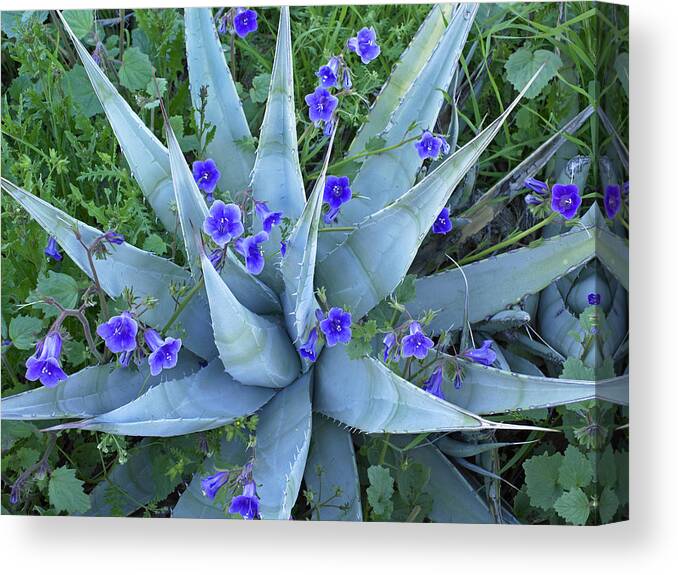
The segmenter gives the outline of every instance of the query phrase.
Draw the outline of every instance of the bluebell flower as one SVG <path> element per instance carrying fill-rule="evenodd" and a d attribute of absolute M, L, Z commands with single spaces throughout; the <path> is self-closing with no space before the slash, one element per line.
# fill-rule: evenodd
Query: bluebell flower
<path fill-rule="evenodd" d="M 410 323 L 409 330 L 409 334 L 403 338 L 401 348 L 403 357 L 410 357 L 414 356 L 418 359 L 424 359 L 427 355 L 430 349 L 434 346 L 434 342 L 421 331 L 421 326 L 418 322 L 414 321 Z"/>
<path fill-rule="evenodd" d="M 124 243 L 124 236 L 114 230 L 109 230 L 103 234 L 104 240 L 113 245 L 120 245 Z"/>
<path fill-rule="evenodd" d="M 234 204 L 225 204 L 220 200 L 216 200 L 210 208 L 209 213 L 204 222 L 203 227 L 204 232 L 209 235 L 216 244 L 223 248 L 228 242 L 241 236 L 244 231 L 244 227 L 241 221 L 241 212 L 239 207 Z"/>
<path fill-rule="evenodd" d="M 524 198 L 525 203 L 529 205 L 539 205 L 543 203 L 543 198 L 538 195 L 531 194 L 527 194 Z"/>
<path fill-rule="evenodd" d="M 220 178 L 220 172 L 212 159 L 207 159 L 204 161 L 194 161 L 192 165 L 192 171 L 193 177 L 199 189 L 206 194 L 208 202 L 213 201 L 213 193 Z"/>
<path fill-rule="evenodd" d="M 323 194 L 323 201 L 329 205 L 330 209 L 324 216 L 325 223 L 329 223 L 334 220 L 342 204 L 348 202 L 352 196 L 352 191 L 350 187 L 350 179 L 346 176 L 327 176 L 325 183 Z"/>
<path fill-rule="evenodd" d="M 53 236 L 49 236 L 47 245 L 44 250 L 45 255 L 50 258 L 51 258 L 55 261 L 61 261 L 63 258 L 62 254 L 59 252 L 59 248 L 56 240 Z"/>
<path fill-rule="evenodd" d="M 438 367 L 433 371 L 431 375 L 425 383 L 423 387 L 424 390 L 441 399 L 445 400 L 444 394 L 442 388 L 443 378 L 442 371 L 442 367 Z"/>
<path fill-rule="evenodd" d="M 120 315 L 111 317 L 108 321 L 98 326 L 96 332 L 105 342 L 106 347 L 113 353 L 117 353 L 129 351 L 133 351 L 137 347 L 136 338 L 138 330 L 138 325 L 132 315 L 127 311 L 123 311 Z"/>
<path fill-rule="evenodd" d="M 61 367 L 59 361 L 62 345 L 62 339 L 59 332 L 55 331 L 50 333 L 42 340 L 37 343 L 35 353 L 25 363 L 27 370 L 25 376 L 27 380 L 32 381 L 39 380 L 41 384 L 47 387 L 54 387 L 61 381 L 66 380 L 67 376 Z"/>
<path fill-rule="evenodd" d="M 608 185 L 605 189 L 603 202 L 607 218 L 610 219 L 614 219 L 621 207 L 621 189 L 619 185 Z"/>
<path fill-rule="evenodd" d="M 222 35 L 226 34 L 228 30 L 227 23 L 227 17 L 228 16 L 224 15 L 219 19 L 218 32 L 221 36 Z"/>
<path fill-rule="evenodd" d="M 457 390 L 461 389 L 463 383 L 460 371 L 457 371 L 454 378 L 454 388 Z"/>
<path fill-rule="evenodd" d="M 397 342 L 397 338 L 395 332 L 390 332 L 386 334 L 383 340 L 383 360 L 385 364 L 387 362 L 392 349 L 393 349 Z M 394 359 L 398 359 L 395 356 Z"/>
<path fill-rule="evenodd" d="M 260 244 L 268 240 L 269 236 L 267 232 L 261 231 L 255 235 L 244 238 L 239 238 L 236 242 L 234 246 L 239 253 L 244 256 L 246 267 L 249 273 L 256 275 L 260 274 L 264 267 L 265 263 L 264 255 Z"/>
<path fill-rule="evenodd" d="M 270 233 L 273 227 L 280 224 L 282 220 L 283 213 L 279 211 L 274 212 L 269 209 L 266 202 L 257 201 L 255 204 L 255 211 L 261 222 L 264 230 L 268 233 Z"/>
<path fill-rule="evenodd" d="M 549 189 L 547 184 L 544 182 L 531 177 L 530 178 L 526 178 L 524 182 L 524 186 L 530 189 L 536 193 L 540 195 L 544 195 L 548 194 Z"/>
<path fill-rule="evenodd" d="M 328 90 L 319 86 L 314 92 L 305 96 L 305 101 L 309 108 L 309 119 L 318 126 L 323 122 L 330 122 L 333 114 L 338 104 L 338 98 L 330 94 Z"/>
<path fill-rule="evenodd" d="M 558 212 L 566 219 L 571 219 L 576 216 L 578 210 L 582 202 L 581 196 L 579 194 L 579 187 L 575 184 L 555 184 L 552 188 L 552 197 L 551 206 L 554 212 Z"/>
<path fill-rule="evenodd" d="M 103 62 L 102 55 L 102 51 L 104 47 L 102 43 L 98 41 L 91 55 L 92 58 L 97 65 L 97 66 L 101 67 Z"/>
<path fill-rule="evenodd" d="M 219 270 L 223 262 L 223 259 L 225 255 L 225 250 L 222 248 L 218 248 L 213 250 L 212 250 L 208 257 L 210 262 L 215 269 Z"/>
<path fill-rule="evenodd" d="M 630 189 L 629 185 L 629 181 L 625 181 L 627 182 L 624 182 L 622 188 L 624 196 L 628 196 L 629 194 Z"/>
<path fill-rule="evenodd" d="M 491 366 L 496 360 L 496 353 L 491 349 L 492 341 L 490 340 L 485 340 L 480 348 L 472 348 L 463 352 L 463 356 L 473 362 L 487 366 Z"/>
<path fill-rule="evenodd" d="M 132 351 L 124 351 L 118 355 L 118 362 L 121 367 L 128 367 L 130 361 L 133 356 L 134 352 Z"/>
<path fill-rule="evenodd" d="M 229 507 L 229 513 L 239 513 L 245 520 L 251 520 L 257 517 L 259 513 L 259 499 L 256 494 L 256 487 L 254 482 L 250 481 L 244 486 L 242 495 L 233 498 Z"/>
<path fill-rule="evenodd" d="M 286 242 L 282 241 L 280 243 L 280 252 L 282 257 L 285 257 L 287 249 L 287 245 Z"/>
<path fill-rule="evenodd" d="M 328 347 L 332 347 L 339 343 L 348 343 L 351 339 L 352 333 L 351 328 L 352 318 L 351 314 L 338 307 L 334 307 L 329 310 L 326 318 L 320 322 L 320 329 L 325 335 Z"/>
<path fill-rule="evenodd" d="M 346 66 L 344 66 L 342 73 L 342 83 L 343 89 L 347 91 L 351 89 L 352 87 L 352 83 L 350 69 Z"/>
<path fill-rule="evenodd" d="M 179 351 L 182 345 L 182 340 L 168 337 L 163 340 L 159 334 L 154 330 L 149 328 L 145 331 L 144 336 L 145 340 L 151 351 L 151 353 L 148 358 L 148 362 L 150 367 L 151 375 L 156 376 L 164 369 L 170 369 L 175 367 L 177 363 Z"/>
<path fill-rule="evenodd" d="M 327 137 L 327 138 L 331 137 L 334 127 L 335 123 L 333 118 L 330 119 L 330 120 L 325 123 L 323 130 L 323 136 Z"/>
<path fill-rule="evenodd" d="M 255 31 L 258 29 L 257 14 L 253 9 L 237 8 L 235 16 L 233 20 L 234 31 L 239 37 L 244 38 L 250 33 Z"/>
<path fill-rule="evenodd" d="M 453 226 L 451 221 L 449 217 L 449 207 L 444 207 L 434 222 L 432 228 L 432 233 L 437 234 L 444 235 L 451 231 Z"/>
<path fill-rule="evenodd" d="M 300 356 L 307 359 L 312 362 L 316 361 L 315 345 L 317 341 L 318 337 L 318 333 L 317 328 L 314 327 L 310 332 L 308 337 L 305 343 L 299 348 L 299 352 Z"/>
<path fill-rule="evenodd" d="M 319 78 L 321 87 L 326 88 L 336 87 L 338 78 L 337 75 L 339 68 L 339 58 L 335 57 L 331 57 L 327 64 L 319 68 L 315 75 Z"/>
<path fill-rule="evenodd" d="M 446 143 L 444 139 L 433 135 L 430 131 L 426 130 L 423 133 L 420 139 L 414 144 L 421 159 L 432 158 L 438 158 L 443 148 L 443 142 Z"/>
<path fill-rule="evenodd" d="M 376 58 L 377 58 L 380 53 L 380 47 L 376 41 L 376 33 L 372 27 L 368 28 L 364 27 L 357 33 L 356 37 L 350 38 L 347 42 L 347 46 L 350 51 L 357 53 L 360 57 L 363 64 L 367 64 Z"/>
<path fill-rule="evenodd" d="M 219 471 L 214 474 L 201 479 L 201 488 L 203 495 L 213 500 L 221 487 L 227 483 L 230 475 L 229 471 Z"/>
<path fill-rule="evenodd" d="M 599 293 L 589 293 L 587 297 L 588 303 L 590 305 L 599 305 L 601 301 L 601 297 Z"/>

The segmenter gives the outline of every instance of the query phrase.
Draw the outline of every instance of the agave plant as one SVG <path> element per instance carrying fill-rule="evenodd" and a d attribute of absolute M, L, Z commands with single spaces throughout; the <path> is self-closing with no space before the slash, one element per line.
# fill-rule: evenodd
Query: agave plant
<path fill-rule="evenodd" d="M 337 505 L 319 508 L 313 519 L 362 520 L 363 510 L 354 447 L 361 434 L 389 434 L 395 446 L 419 445 L 409 455 L 432 471 L 434 521 L 489 522 L 501 519 L 501 500 L 494 512 L 459 468 L 459 459 L 502 447 L 503 443 L 475 444 L 504 430 L 532 428 L 485 417 L 599 398 L 625 404 L 627 378 L 611 376 L 603 382 L 552 378 L 525 367 L 525 361 L 507 362 L 500 350 L 500 369 L 479 361 L 469 339 L 474 332 L 485 337 L 524 325 L 537 311 L 531 296 L 543 290 L 578 303 L 573 284 L 602 276 L 626 286 L 624 244 L 593 211 L 577 228 L 559 230 L 539 244 L 435 273 L 421 272 L 415 282 L 416 296 L 403 307 L 392 297 L 411 269 L 427 233 L 519 101 L 522 93 L 500 116 L 421 178 L 422 156 L 400 145 L 415 122 L 422 130 L 433 130 L 478 7 L 468 4 L 434 6 L 381 91 L 348 152 L 358 155 L 373 137 L 381 137 L 385 152 L 365 156 L 352 176 L 352 188 L 358 197 L 341 207 L 336 226 L 321 227 L 323 198 L 335 127 L 331 125 L 324 165 L 307 197 L 298 158 L 289 10 L 282 7 L 270 89 L 256 154 L 242 143 L 252 138 L 209 9 L 185 9 L 186 50 L 193 103 L 198 109 L 207 87 L 205 118 L 216 130 L 206 149 L 234 197 L 245 192 L 293 222 L 285 238 L 276 226 L 263 246 L 264 271 L 256 276 L 227 243 L 214 264 L 201 231 L 211 213 L 168 122 L 166 148 L 142 122 L 63 20 L 137 183 L 162 224 L 172 233 L 179 228 L 187 268 L 125 243 L 70 216 L 3 178 L 1 187 L 29 213 L 108 297 L 144 303 L 143 323 L 164 342 L 181 340 L 183 348 L 173 369 L 151 376 L 146 366 L 122 366 L 102 360 L 52 387 L 43 387 L 2 399 L 2 418 L 27 420 L 74 419 L 50 429 L 77 429 L 146 437 L 175 437 L 214 429 L 258 413 L 255 447 L 227 440 L 182 493 L 172 515 L 176 517 L 224 517 L 223 508 L 200 492 L 217 487 L 224 476 L 213 476 L 215 484 L 205 486 L 204 478 L 218 461 L 240 466 L 256 487 L 246 484 L 244 497 L 257 497 L 262 519 L 289 519 L 301 487 L 319 491 L 318 465 L 323 469 L 322 481 L 338 494 Z M 349 315 L 354 327 L 386 300 L 414 337 L 424 324 L 430 336 L 438 339 L 435 361 L 412 373 L 410 361 L 382 355 L 380 334 L 371 352 L 349 356 L 346 347 L 327 336 L 324 348 L 312 338 L 319 334 L 318 316 L 333 321 L 330 308 L 338 310 L 338 329 Z M 590 108 L 573 119 L 497 186 L 515 191 L 527 177 L 534 175 L 591 113 Z M 92 513 L 108 513 L 103 493 L 107 482 L 129 480 L 130 500 L 123 511 L 130 513 L 148 496 L 140 479 L 147 474 L 147 459 L 135 458 L 111 471 L 108 480 L 94 490 Z M 441 378 L 442 392 L 432 393 L 421 386 L 435 374 Z M 450 338 L 458 336 L 463 353 L 448 355 Z M 570 275 L 598 256 L 605 271 L 595 267 Z M 105 242 L 105 253 L 93 259 L 92 246 Z M 468 443 L 446 437 L 447 432 L 462 432 Z M 254 218 L 250 238 L 262 230 L 262 223 Z M 548 302 L 541 301 L 539 317 L 550 312 Z M 474 224 L 475 213 L 462 213 L 468 226 Z M 430 433 L 441 441 L 421 441 Z"/>

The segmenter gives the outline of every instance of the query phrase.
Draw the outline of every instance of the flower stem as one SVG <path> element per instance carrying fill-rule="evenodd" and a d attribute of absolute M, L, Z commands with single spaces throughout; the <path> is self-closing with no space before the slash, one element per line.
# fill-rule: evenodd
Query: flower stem
<path fill-rule="evenodd" d="M 343 227 L 330 227 L 320 228 L 318 229 L 318 233 L 338 232 L 350 232 L 355 230 L 357 228 L 350 226 L 347 226 Z"/>
<path fill-rule="evenodd" d="M 181 301 L 170 318 L 161 330 L 162 334 L 165 335 L 166 331 L 170 328 L 188 304 L 193 297 L 204 285 L 204 275 L 191 289 Z"/>
<path fill-rule="evenodd" d="M 548 217 L 533 226 L 532 227 L 509 238 L 476 254 L 469 255 L 460 261 L 460 265 L 464 265 L 484 258 L 484 257 L 514 244 L 526 237 L 537 231 L 555 219 L 558 214 L 557 212 L 552 212 Z"/>

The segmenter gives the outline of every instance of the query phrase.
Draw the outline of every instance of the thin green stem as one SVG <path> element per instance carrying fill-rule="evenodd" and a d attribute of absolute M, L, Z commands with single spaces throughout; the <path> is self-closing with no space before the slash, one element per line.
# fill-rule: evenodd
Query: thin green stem
<path fill-rule="evenodd" d="M 166 332 L 173 324 L 191 300 L 196 293 L 204 286 L 204 275 L 191 289 L 181 301 L 177 307 L 172 315 L 164 326 L 161 331 L 164 336 Z"/>

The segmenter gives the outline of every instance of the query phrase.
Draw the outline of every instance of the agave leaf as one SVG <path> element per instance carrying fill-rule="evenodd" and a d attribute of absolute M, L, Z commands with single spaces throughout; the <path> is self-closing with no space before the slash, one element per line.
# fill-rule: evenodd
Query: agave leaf
<path fill-rule="evenodd" d="M 134 400 L 142 390 L 152 388 L 165 381 L 190 375 L 200 369 L 198 358 L 189 352 L 182 350 L 177 366 L 172 371 L 164 371 L 158 376 L 150 376 L 149 369 L 145 364 L 139 369 L 117 367 L 113 364 L 98 365 L 85 368 L 77 373 L 69 375 L 66 381 L 53 388 L 41 387 L 13 395 L 3 397 L 1 405 L 2 420 L 43 420 L 69 418 L 89 418 L 114 410 Z"/>
<path fill-rule="evenodd" d="M 302 176 L 298 157 L 296 123 L 294 100 L 292 54 L 289 11 L 288 6 L 281 6 L 277 42 L 267 105 L 259 137 L 259 144 L 252 174 L 252 189 L 255 200 L 268 202 L 269 208 L 276 211 L 282 211 L 284 215 L 295 221 L 300 216 L 306 201 Z M 275 228 L 272 237 L 276 246 L 280 237 L 279 229 Z"/>
<path fill-rule="evenodd" d="M 197 118 L 200 105 L 200 91 L 203 86 L 207 86 L 207 104 L 205 110 L 205 120 L 217 128 L 214 137 L 206 149 L 207 156 L 214 160 L 221 173 L 220 188 L 235 193 L 248 187 L 255 154 L 248 148 L 251 135 L 236 88 L 224 56 L 223 51 L 213 20 L 211 8 L 188 8 L 184 10 L 185 24 L 186 49 L 191 95 Z"/>
<path fill-rule="evenodd" d="M 350 433 L 316 412 L 313 416 L 313 430 L 304 477 L 305 484 L 314 494 L 314 503 L 318 504 L 324 502 L 328 504 L 317 508 L 311 515 L 311 520 L 336 521 L 362 521 L 362 513 L 360 495 L 360 486 L 352 438 Z M 332 496 L 339 491 L 337 496 Z"/>
<path fill-rule="evenodd" d="M 441 437 L 439 440 L 435 441 L 435 445 L 439 450 L 448 455 L 455 458 L 463 458 L 472 457 L 493 450 L 511 446 L 522 445 L 532 443 L 537 440 L 522 442 L 499 442 L 477 443 L 470 443 L 454 440 L 448 437 Z"/>
<path fill-rule="evenodd" d="M 314 274 L 316 262 L 319 223 L 322 206 L 326 174 L 336 132 L 336 127 L 332 133 L 326 152 L 323 166 L 310 197 L 301 215 L 289 236 L 286 254 L 281 263 L 281 271 L 284 289 L 281 297 L 288 331 L 296 344 L 301 345 L 301 340 L 309 330 L 309 326 L 314 320 L 314 311 L 319 308 L 315 297 L 314 284 Z"/>
<path fill-rule="evenodd" d="M 450 462 L 435 446 L 426 445 L 407 451 L 407 458 L 430 469 L 430 477 L 427 490 L 433 500 L 432 512 L 428 515 L 432 521 L 444 523 L 493 523 L 494 521 L 485 501 L 477 494 L 477 490 L 468 482 L 455 465 Z M 402 445 L 404 438 L 393 438 L 394 443 Z"/>
<path fill-rule="evenodd" d="M 469 298 L 469 321 L 473 323 L 484 320 L 511 305 L 519 303 L 526 295 L 535 293 L 543 289 L 555 280 L 588 261 L 595 256 L 595 237 L 588 229 L 579 229 L 562 235 L 546 239 L 535 247 L 525 247 L 463 266 L 463 270 L 468 282 Z M 416 290 L 415 299 L 405 305 L 412 317 L 417 317 L 430 309 L 438 311 L 430 326 L 432 332 L 441 332 L 450 328 L 459 329 L 463 326 L 464 300 L 466 289 L 463 274 L 455 267 L 440 273 L 418 279 L 415 284 Z"/>
<path fill-rule="evenodd" d="M 312 417 L 311 408 L 311 396 L 312 370 L 303 375 L 293 384 L 278 392 L 268 405 L 262 410 L 256 433 L 257 441 L 252 475 L 257 485 L 257 492 L 260 499 L 260 514 L 263 519 L 289 519 L 292 508 L 296 500 L 305 468 L 311 434 Z"/>
<path fill-rule="evenodd" d="M 382 148 L 396 146 L 409 136 L 416 135 L 411 129 L 414 123 L 418 130 L 432 130 L 445 100 L 445 94 L 454 74 L 458 60 L 477 11 L 477 4 L 468 4 L 457 10 L 435 49 L 390 116 L 384 129 L 379 135 L 384 141 Z M 340 226 L 352 226 L 378 211 L 404 194 L 413 184 L 423 162 L 411 143 L 382 153 L 366 157 L 351 184 L 353 192 L 360 196 L 344 205 L 336 219 Z M 323 234 L 320 244 L 321 258 L 346 239 L 346 233 Z"/>
<path fill-rule="evenodd" d="M 462 241 L 478 232 L 491 222 L 494 218 L 524 187 L 525 179 L 533 176 L 540 171 L 561 147 L 568 141 L 566 135 L 576 133 L 591 115 L 594 109 L 589 105 L 570 120 L 555 134 L 540 146 L 526 158 L 515 168 L 480 198 L 467 210 L 462 214 L 463 218 L 468 221 L 462 229 L 460 241 Z"/>
<path fill-rule="evenodd" d="M 326 288 L 328 299 L 333 305 L 349 307 L 356 317 L 361 317 L 395 289 L 402 280 L 410 266 L 423 239 L 458 183 L 493 139 L 503 123 L 525 93 L 524 89 L 499 117 L 469 143 L 453 154 L 434 171 L 394 202 L 358 224 L 354 231 L 350 232 L 345 242 L 331 252 L 318 265 L 319 284 Z M 527 89 L 540 72 L 541 68 L 528 84 Z"/>
<path fill-rule="evenodd" d="M 183 378 L 161 383 L 130 403 L 112 411 L 84 421 L 57 426 L 51 429 L 67 429 L 71 428 L 93 430 L 122 435 L 165 437 L 183 435 L 216 428 L 228 424 L 238 418 L 252 415 L 274 396 L 273 390 L 242 385 L 224 373 L 221 363 L 215 359 L 206 367 L 198 372 Z"/>
<path fill-rule="evenodd" d="M 62 14 L 58 12 L 63 25 L 71 39 L 82 62 L 98 98 L 102 105 L 130 168 L 145 197 L 164 226 L 168 231 L 173 232 L 176 226 L 176 216 L 171 209 L 174 197 L 167 150 L 132 109 L 92 58 L 87 50 L 73 32 Z"/>
<path fill-rule="evenodd" d="M 225 466 L 242 466 L 246 463 L 247 457 L 246 444 L 236 436 L 232 441 L 228 441 L 223 436 L 220 445 L 219 450 L 215 457 L 207 458 L 203 464 L 203 472 L 195 474 L 185 491 L 181 495 L 172 511 L 172 518 L 219 519 L 226 519 L 223 501 L 211 500 L 202 493 L 201 479 L 217 471 L 216 463 L 221 469 Z"/>
<path fill-rule="evenodd" d="M 257 315 L 241 305 L 216 271 L 204 253 L 202 259 L 202 266 L 210 309 L 216 345 L 223 364 L 228 373 L 245 385 L 270 387 L 277 388 L 286 386 L 296 379 L 300 371 L 299 357 L 282 326 L 269 319 Z"/>
<path fill-rule="evenodd" d="M 517 354 L 512 353 L 509 349 L 504 348 L 503 353 L 509 365 L 511 371 L 539 377 L 543 377 L 544 373 L 533 363 L 527 359 Z"/>
<path fill-rule="evenodd" d="M 627 171 L 629 170 L 629 153 L 628 149 L 611 122 L 609 118 L 602 108 L 598 107 L 596 111 L 602 122 L 606 130 L 610 136 L 620 161 L 621 161 Z"/>
<path fill-rule="evenodd" d="M 479 430 L 505 426 L 487 421 L 472 413 L 435 397 L 401 378 L 380 362 L 372 358 L 350 360 L 343 347 L 325 348 L 317 363 L 314 404 L 316 410 L 346 426 L 368 433 L 416 433 L 442 431 Z M 520 425 L 511 427 L 520 430 Z"/>
<path fill-rule="evenodd" d="M 499 312 L 490 317 L 489 319 L 478 324 L 476 327 L 479 331 L 490 334 L 511 329 L 516 329 L 530 322 L 530 315 L 525 311 L 518 309 L 507 309 Z"/>
<path fill-rule="evenodd" d="M 456 6 L 455 3 L 434 5 L 430 11 L 406 50 L 402 54 L 392 73 L 375 100 L 369 112 L 366 120 L 359 130 L 349 148 L 347 155 L 352 156 L 365 150 L 367 142 L 372 138 L 379 135 L 387 126 L 394 112 L 419 75 L 439 44 L 441 38 L 448 27 L 448 23 Z"/>
<path fill-rule="evenodd" d="M 119 515 L 127 516 L 148 503 L 155 497 L 155 485 L 153 479 L 153 459 L 161 450 L 160 446 L 149 445 L 152 440 L 144 439 L 134 451 L 130 454 L 126 463 L 114 465 L 104 480 L 99 483 L 90 494 L 91 507 L 84 515 L 92 517 L 109 517 L 114 516 L 116 511 Z M 115 508 L 110 504 L 115 500 Z"/>
<path fill-rule="evenodd" d="M 452 381 L 444 380 L 443 387 L 445 398 L 456 406 L 483 415 L 490 415 L 548 407 L 595 399 L 603 399 L 623 405 L 628 403 L 628 377 L 619 377 L 607 380 L 595 381 L 583 381 L 542 377 L 514 373 L 480 365 L 460 359 L 453 360 L 447 356 L 450 361 L 457 361 L 462 370 L 462 389 L 455 389 Z"/>
<path fill-rule="evenodd" d="M 104 260 L 94 259 L 94 264 L 101 287 L 112 298 L 120 296 L 125 288 L 131 289 L 136 296 L 142 299 L 148 296 L 157 300 L 157 304 L 144 314 L 144 321 L 156 329 L 162 329 L 174 312 L 176 304 L 169 291 L 170 284 L 189 285 L 193 283 L 188 273 L 178 266 L 149 252 L 141 250 L 125 242 L 121 245 L 108 245 L 109 255 Z M 0 185 L 51 235 L 55 237 L 61 247 L 81 270 L 91 278 L 92 273 L 85 249 L 73 231 L 77 229 L 85 245 L 91 245 L 103 232 L 75 219 L 41 199 L 18 187 L 3 178 Z M 205 327 L 210 325 L 208 311 L 203 297 L 198 294 L 186 306 L 178 318 L 186 332 L 182 337 L 185 346 L 200 356 L 208 359 L 217 355 L 211 331 Z"/>

